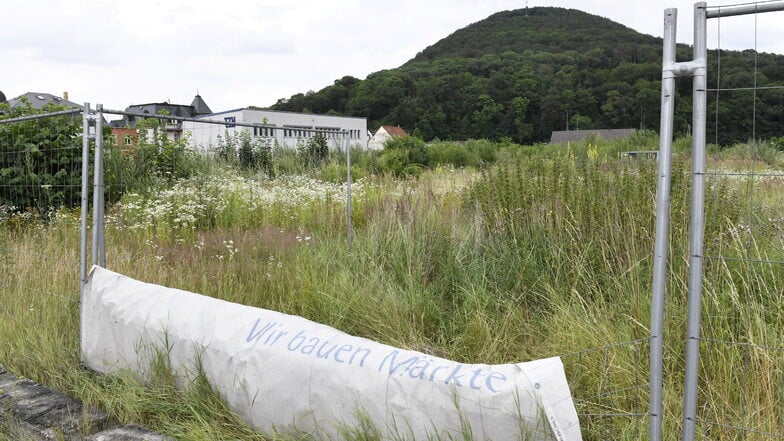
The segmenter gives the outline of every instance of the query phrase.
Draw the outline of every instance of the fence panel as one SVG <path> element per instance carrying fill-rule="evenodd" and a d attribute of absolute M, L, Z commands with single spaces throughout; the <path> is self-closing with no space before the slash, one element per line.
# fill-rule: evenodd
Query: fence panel
<path fill-rule="evenodd" d="M 77 207 L 81 201 L 82 152 L 81 129 L 82 121 L 78 114 L 82 111 L 76 110 L 5 119 L 0 121 L 0 219 L 20 221 L 28 218 L 49 216 L 60 207 Z"/>
<path fill-rule="evenodd" d="M 645 438 L 647 428 L 648 408 L 648 373 L 647 364 L 649 348 L 648 337 L 634 340 L 609 344 L 601 347 L 588 349 L 561 355 L 565 368 L 585 439 L 639 440 Z"/>
<path fill-rule="evenodd" d="M 728 7 L 708 8 L 709 23 L 716 38 L 714 59 L 709 61 L 707 119 L 709 149 L 706 162 L 705 228 L 703 253 L 693 257 L 703 261 L 702 290 L 702 322 L 700 327 L 699 392 L 695 422 L 697 439 L 714 440 L 759 440 L 784 439 L 784 197 L 784 177 L 782 156 L 784 127 L 761 126 L 757 122 L 761 110 L 781 102 L 784 85 L 769 80 L 757 67 L 758 45 L 757 13 L 784 9 L 782 2 L 762 2 Z M 754 15 L 754 48 L 743 53 L 748 55 L 748 63 L 743 66 L 722 67 L 721 25 L 728 15 Z M 730 124 L 748 129 L 748 142 L 741 142 L 725 139 L 722 129 Z M 728 111 L 723 104 L 730 96 L 744 98 L 745 106 Z M 783 12 L 773 12 L 779 17 L 784 18 Z"/>

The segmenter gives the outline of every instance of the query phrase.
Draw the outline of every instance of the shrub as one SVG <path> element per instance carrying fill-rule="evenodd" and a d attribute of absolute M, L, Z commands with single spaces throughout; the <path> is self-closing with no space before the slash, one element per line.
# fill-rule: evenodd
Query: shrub
<path fill-rule="evenodd" d="M 0 158 L 0 186 L 7 189 L 0 194 L 0 206 L 4 205 L 19 210 L 34 210 L 45 212 L 54 207 L 77 205 L 80 201 L 81 163 L 82 147 L 81 130 L 82 118 L 71 116 L 60 116 L 0 125 L 0 144 L 2 151 Z M 40 112 L 28 106 L 23 108 L 7 109 L 5 114 L 11 118 L 45 112 L 65 110 L 65 107 L 49 105 Z"/>
<path fill-rule="evenodd" d="M 125 192 L 145 193 L 165 185 L 170 186 L 178 180 L 190 177 L 207 167 L 206 158 L 187 148 L 188 138 L 186 137 L 176 140 L 169 139 L 164 130 L 158 130 L 161 126 L 161 122 L 154 119 L 141 120 L 137 127 L 139 133 L 137 146 L 124 152 L 105 136 L 104 167 L 104 177 L 107 198 L 111 202 L 119 200 Z"/>
<path fill-rule="evenodd" d="M 322 168 L 319 173 L 319 179 L 331 183 L 345 183 L 347 176 L 345 164 L 337 162 L 331 162 Z M 351 169 L 351 178 L 352 182 L 359 180 L 368 176 L 368 170 L 357 164 L 352 164 Z"/>
<path fill-rule="evenodd" d="M 427 147 L 429 158 L 429 162 L 436 165 L 451 165 L 455 167 L 479 166 L 481 162 L 479 157 L 473 152 L 469 150 L 465 144 L 460 144 L 452 142 L 436 142 Z"/>
<path fill-rule="evenodd" d="M 384 151 L 379 159 L 379 169 L 383 172 L 391 174 L 395 176 L 403 176 L 405 167 L 409 164 L 408 153 L 407 151 L 393 149 Z"/>
<path fill-rule="evenodd" d="M 770 145 L 775 149 L 778 151 L 784 151 L 784 136 L 780 136 L 782 137 L 772 137 L 770 140 Z"/>
<path fill-rule="evenodd" d="M 274 174 L 272 161 L 273 162 L 272 156 L 273 140 L 266 138 L 251 138 L 249 131 L 241 131 L 232 135 L 227 130 L 224 137 L 218 137 L 218 143 L 216 155 L 218 159 L 226 162 L 231 165 L 237 165 L 243 169 L 248 170 L 261 171 L 271 178 Z"/>
<path fill-rule="evenodd" d="M 308 166 L 316 166 L 322 164 L 328 158 L 329 152 L 327 140 L 324 134 L 320 133 L 317 133 L 304 144 L 299 146 L 298 149 L 304 163 Z"/>
<path fill-rule="evenodd" d="M 379 169 L 383 172 L 391 173 L 396 176 L 414 175 L 418 175 L 423 168 L 427 167 L 430 163 L 427 150 L 425 143 L 422 139 L 414 137 L 397 137 L 389 140 L 385 143 L 384 151 L 379 159 Z"/>

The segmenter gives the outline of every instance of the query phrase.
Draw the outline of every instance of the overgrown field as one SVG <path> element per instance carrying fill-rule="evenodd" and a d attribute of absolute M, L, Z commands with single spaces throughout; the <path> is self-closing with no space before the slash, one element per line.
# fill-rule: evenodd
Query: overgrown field
<path fill-rule="evenodd" d="M 399 146 L 400 151 L 356 157 L 352 203 L 353 243 L 349 250 L 344 185 L 339 183 L 344 157 L 309 167 L 286 166 L 269 173 L 223 163 L 202 164 L 175 181 L 123 189 L 107 209 L 107 267 L 131 277 L 249 305 L 295 314 L 380 342 L 470 363 L 509 363 L 562 354 L 586 440 L 647 439 L 648 331 L 657 175 L 655 161 L 622 158 L 622 150 L 656 150 L 656 136 L 644 134 L 623 142 L 594 141 L 563 147 L 481 143 Z M 96 375 L 79 366 L 78 285 L 79 245 L 78 212 L 65 209 L 49 214 L 46 221 L 26 215 L 0 213 L 0 362 L 7 368 L 105 409 L 122 422 L 139 423 L 184 440 L 291 439 L 283 434 L 257 434 L 237 420 L 204 381 L 179 391 L 164 366 L 150 382 Z M 704 342 L 699 415 L 702 420 L 778 434 L 784 430 L 784 351 L 772 349 L 784 346 L 784 269 L 758 260 L 784 261 L 784 180 L 777 177 L 710 176 L 704 255 L 730 257 L 706 259 L 703 334 L 717 342 Z M 679 439 L 687 279 L 690 166 L 686 140 L 680 140 L 674 162 L 665 357 L 665 431 L 667 439 Z M 778 172 L 784 165 L 780 152 L 764 146 L 752 157 L 740 146 L 711 154 L 712 170 Z M 701 422 L 700 432 L 710 440 L 767 439 L 764 435 Z M 372 430 L 346 432 L 346 439 L 376 439 Z M 121 159 L 114 158 L 117 176 L 130 176 Z"/>

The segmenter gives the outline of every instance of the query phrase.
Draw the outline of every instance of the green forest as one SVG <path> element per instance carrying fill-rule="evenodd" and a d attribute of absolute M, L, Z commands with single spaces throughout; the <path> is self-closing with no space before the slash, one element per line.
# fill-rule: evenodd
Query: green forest
<path fill-rule="evenodd" d="M 659 130 L 662 39 L 641 33 L 605 18 L 572 9 L 538 7 L 498 13 L 459 30 L 424 50 L 400 67 L 372 73 L 364 81 L 347 75 L 317 92 L 298 93 L 271 106 L 275 110 L 368 117 L 369 128 L 374 129 L 381 125 L 398 125 L 426 140 L 509 139 L 524 144 L 548 140 L 553 130 L 605 128 L 638 128 Z M 784 89 L 721 91 L 717 99 L 716 91 L 709 92 L 708 133 L 713 134 L 709 139 L 723 145 L 779 135 L 784 119 Z M 709 50 L 709 89 L 764 87 L 784 84 L 784 55 L 747 51 Z M 681 79 L 677 84 L 675 127 L 677 134 L 689 133 L 691 120 L 691 80 Z M 690 46 L 678 45 L 678 61 L 692 59 Z"/>

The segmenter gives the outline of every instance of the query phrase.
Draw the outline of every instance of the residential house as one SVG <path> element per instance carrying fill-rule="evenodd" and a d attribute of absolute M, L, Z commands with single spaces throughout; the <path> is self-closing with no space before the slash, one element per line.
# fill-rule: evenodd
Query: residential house
<path fill-rule="evenodd" d="M 111 135 L 109 135 L 113 141 L 114 145 L 118 146 L 123 150 L 130 149 L 138 144 L 138 132 L 135 128 L 123 127 L 111 127 Z"/>
<path fill-rule="evenodd" d="M 201 96 L 197 94 L 190 105 L 174 104 L 164 102 L 133 105 L 126 107 L 125 112 L 146 115 L 157 115 L 164 114 L 179 117 L 192 118 L 212 113 L 209 107 Z M 121 119 L 110 122 L 113 137 L 117 145 L 121 147 L 127 147 L 136 146 L 138 139 L 137 124 L 144 116 L 127 115 Z M 161 129 L 165 131 L 167 138 L 174 141 L 180 140 L 183 134 L 182 121 L 174 119 L 163 120 Z M 148 133 L 147 137 L 153 137 L 154 133 Z"/>
<path fill-rule="evenodd" d="M 407 132 L 398 126 L 381 126 L 372 137 L 368 143 L 368 149 L 375 150 L 380 150 L 384 148 L 384 144 L 389 140 L 396 137 L 407 137 L 409 136 Z"/>
<path fill-rule="evenodd" d="M 9 107 L 14 108 L 23 107 L 27 105 L 34 109 L 39 110 L 50 104 L 64 106 L 68 108 L 80 108 L 83 106 L 68 100 L 68 94 L 66 91 L 62 97 L 47 93 L 33 92 L 27 92 L 17 97 L 7 100 Z"/>

